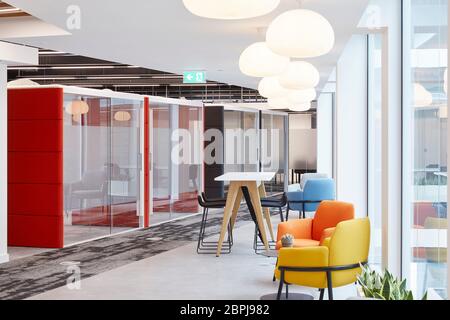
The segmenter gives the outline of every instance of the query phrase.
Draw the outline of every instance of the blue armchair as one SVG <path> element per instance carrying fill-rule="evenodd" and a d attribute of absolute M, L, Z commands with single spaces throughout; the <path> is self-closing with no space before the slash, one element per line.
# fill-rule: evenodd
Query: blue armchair
<path fill-rule="evenodd" d="M 286 220 L 288 220 L 289 210 L 299 211 L 299 217 L 301 213 L 304 219 L 305 217 L 305 212 L 311 212 L 316 210 L 321 201 L 326 200 L 336 200 L 335 187 L 335 183 L 333 179 L 310 179 L 306 181 L 303 191 L 298 184 L 291 185 L 288 187 L 287 198 L 287 207 Z"/>

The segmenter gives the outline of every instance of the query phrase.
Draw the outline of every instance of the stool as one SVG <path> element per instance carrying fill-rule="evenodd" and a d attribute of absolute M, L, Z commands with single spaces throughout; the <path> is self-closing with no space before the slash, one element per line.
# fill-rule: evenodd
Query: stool
<path fill-rule="evenodd" d="M 207 224 L 208 214 L 209 209 L 216 208 L 220 209 L 225 207 L 226 203 L 226 199 L 218 198 L 212 199 L 208 199 L 204 193 L 198 196 L 198 203 L 203 209 L 202 219 L 199 234 L 197 249 L 197 253 L 202 254 L 216 254 L 216 251 L 218 243 L 217 241 L 204 241 L 206 225 Z M 228 226 L 228 237 L 226 241 L 224 241 L 222 249 L 222 253 L 227 254 L 231 252 L 231 248 L 233 244 L 232 233 L 231 227 L 229 223 Z"/>

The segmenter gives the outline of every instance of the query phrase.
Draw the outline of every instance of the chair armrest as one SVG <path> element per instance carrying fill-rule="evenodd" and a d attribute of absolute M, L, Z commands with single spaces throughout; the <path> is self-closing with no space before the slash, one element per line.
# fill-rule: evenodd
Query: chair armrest
<path fill-rule="evenodd" d="M 286 193 L 287 200 L 288 202 L 297 201 L 302 201 L 303 199 L 303 191 L 291 191 Z"/>
<path fill-rule="evenodd" d="M 286 267 L 291 268 L 303 268 L 328 267 L 328 263 L 329 251 L 328 247 L 322 246 L 315 247 L 291 248 L 281 248 L 279 252 L 277 267 L 277 269 Z"/>
<path fill-rule="evenodd" d="M 277 242 L 281 240 L 282 236 L 289 233 L 293 235 L 295 239 L 311 239 L 313 219 L 309 218 L 307 219 L 297 219 L 279 223 L 278 227 L 277 236 Z"/>
<path fill-rule="evenodd" d="M 327 228 L 322 231 L 322 234 L 320 240 L 320 246 L 322 245 L 325 239 L 330 238 L 331 238 L 336 228 L 337 227 L 333 227 L 331 228 Z"/>

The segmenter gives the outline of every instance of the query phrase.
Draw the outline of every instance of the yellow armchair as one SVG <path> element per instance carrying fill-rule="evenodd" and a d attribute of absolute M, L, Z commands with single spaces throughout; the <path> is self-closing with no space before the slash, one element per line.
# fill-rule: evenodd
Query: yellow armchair
<path fill-rule="evenodd" d="M 275 275 L 280 282 L 277 299 L 280 299 L 284 285 L 286 285 L 286 295 L 288 295 L 288 285 L 293 284 L 316 288 L 320 289 L 320 298 L 322 301 L 325 288 L 328 288 L 328 298 L 333 301 L 333 288 L 342 286 L 356 282 L 356 276 L 361 272 L 360 265 L 367 263 L 370 243 L 370 222 L 368 218 L 341 221 L 337 226 L 331 237 L 324 239 L 322 245 L 315 247 L 293 248 L 284 248 L 280 249 Z"/>

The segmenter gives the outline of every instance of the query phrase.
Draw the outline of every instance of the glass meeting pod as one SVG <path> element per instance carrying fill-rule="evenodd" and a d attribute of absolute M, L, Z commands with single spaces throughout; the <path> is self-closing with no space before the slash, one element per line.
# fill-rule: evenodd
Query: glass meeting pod
<path fill-rule="evenodd" d="M 203 189 L 202 148 L 203 114 L 203 104 L 199 102 L 149 96 L 150 134 L 149 160 L 151 164 L 149 196 L 150 200 L 150 225 L 179 218 L 199 212 L 197 196 Z"/>
<path fill-rule="evenodd" d="M 205 106 L 205 123 L 204 127 L 205 143 L 205 191 L 209 197 L 223 197 L 228 183 L 218 182 L 214 181 L 214 178 L 227 172 L 255 172 L 260 171 L 259 167 L 260 145 L 260 136 L 259 132 L 260 124 L 260 117 L 259 110 L 254 108 L 249 108 L 227 104 L 210 104 Z"/>
<path fill-rule="evenodd" d="M 64 93 L 63 132 L 64 170 L 64 243 L 69 244 L 128 230 L 142 226 L 143 215 L 140 204 L 141 155 L 140 151 L 141 129 L 141 115 L 144 97 L 101 90 L 90 90 L 78 88 L 65 88 Z"/>
<path fill-rule="evenodd" d="M 10 246 L 50 247 L 58 248 L 75 243 L 143 226 L 143 213 L 141 201 L 141 163 L 140 142 L 142 133 L 141 115 L 144 98 L 137 95 L 67 86 L 53 85 L 8 89 L 9 151 L 10 160 L 9 173 L 8 242 Z"/>

